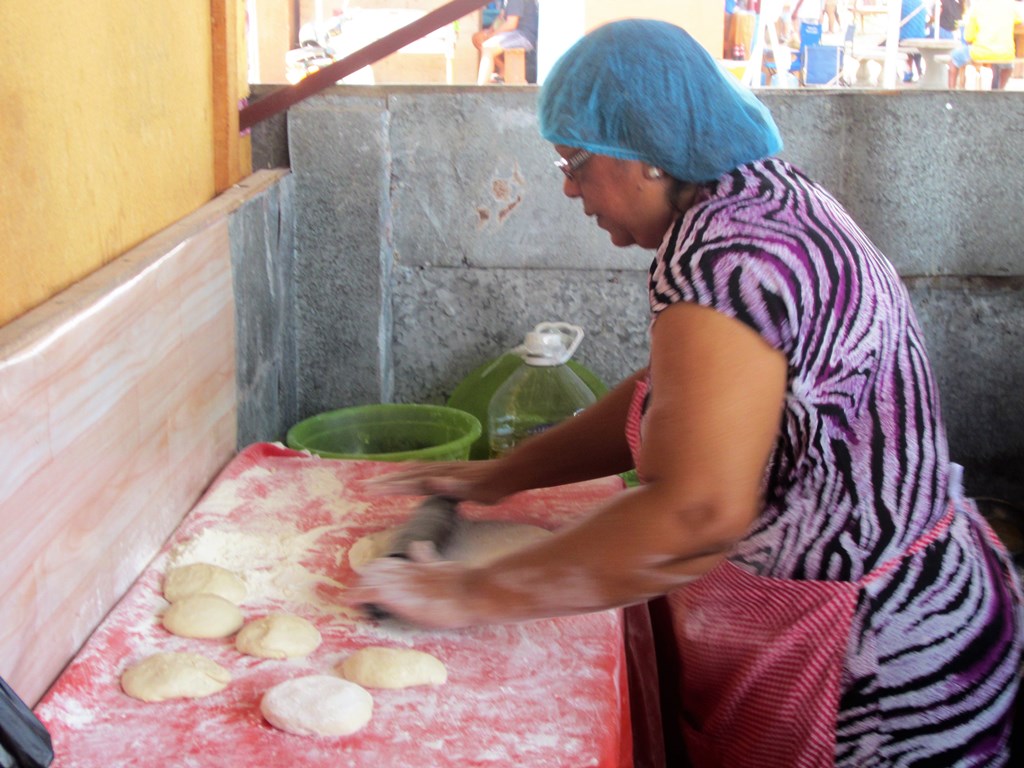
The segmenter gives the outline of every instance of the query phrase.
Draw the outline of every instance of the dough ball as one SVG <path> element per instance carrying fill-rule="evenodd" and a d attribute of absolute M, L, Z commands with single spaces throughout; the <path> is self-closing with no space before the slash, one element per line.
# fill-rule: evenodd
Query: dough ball
<path fill-rule="evenodd" d="M 237 605 L 244 601 L 246 594 L 246 583 L 233 572 L 215 565 L 204 563 L 196 563 L 173 568 L 166 574 L 163 585 L 163 593 L 168 602 L 173 603 L 187 596 L 201 593 L 218 595 Z"/>
<path fill-rule="evenodd" d="M 296 735 L 341 736 L 351 734 L 364 726 L 372 716 L 373 699 L 369 693 L 357 684 L 330 675 L 313 675 L 288 680 L 273 687 L 264 694 L 260 706 L 263 716 L 276 728 Z"/>
<path fill-rule="evenodd" d="M 321 635 L 315 626 L 304 618 L 292 614 L 276 613 L 256 620 L 245 625 L 238 634 L 235 642 L 237 650 L 241 653 L 262 658 L 281 659 L 308 655 L 321 644 Z"/>
<path fill-rule="evenodd" d="M 437 685 L 445 683 L 447 679 L 447 671 L 445 665 L 437 658 L 421 651 L 383 647 L 367 647 L 355 652 L 338 665 L 338 670 L 345 678 L 362 686 L 373 688 L 401 688 L 424 685 Z"/>
<path fill-rule="evenodd" d="M 243 615 L 237 606 L 220 596 L 209 594 L 195 594 L 172 603 L 163 616 L 163 626 L 171 633 L 183 637 L 209 639 L 226 637 L 236 632 L 244 623 Z"/>
<path fill-rule="evenodd" d="M 228 670 L 211 660 L 198 654 L 181 652 L 166 652 L 153 655 L 125 670 L 121 677 L 121 686 L 125 693 L 137 699 L 147 702 L 156 702 L 177 698 L 197 698 L 215 693 L 225 688 L 232 678 Z"/>

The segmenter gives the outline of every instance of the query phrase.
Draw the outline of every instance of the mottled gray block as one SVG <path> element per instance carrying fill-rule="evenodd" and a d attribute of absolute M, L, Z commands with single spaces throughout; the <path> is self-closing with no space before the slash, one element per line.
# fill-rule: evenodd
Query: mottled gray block
<path fill-rule="evenodd" d="M 791 163 L 842 200 L 844 176 L 849 166 L 849 148 L 846 140 L 848 115 L 843 99 L 830 97 L 815 104 L 811 103 L 798 92 L 782 92 L 769 94 L 763 100 L 770 111 L 783 138 L 783 149 L 779 156 Z"/>
<path fill-rule="evenodd" d="M 294 324 L 294 213 L 293 208 L 294 178 L 287 176 L 267 192 L 247 202 L 229 218 L 233 284 L 235 298 L 238 405 L 238 447 L 242 448 L 254 442 L 283 440 L 286 432 L 296 419 L 296 344 Z"/>
<path fill-rule="evenodd" d="M 939 385 L 942 409 L 948 432 L 951 458 L 967 467 L 966 484 L 970 494 L 1008 498 L 1024 505 L 1024 399 L 1021 395 L 1024 378 L 1024 278 L 925 278 L 907 280 Z"/>
<path fill-rule="evenodd" d="M 1018 159 L 1024 156 L 1024 101 L 1017 92 L 913 91 L 886 93 L 856 91 L 824 94 L 762 91 L 758 95 L 774 115 L 787 145 L 782 154 L 835 195 L 902 275 L 1016 275 L 1024 271 L 1024 176 Z"/>
<path fill-rule="evenodd" d="M 472 369 L 516 347 L 536 324 L 545 321 L 569 321 L 584 327 L 585 336 L 575 358 L 611 386 L 647 362 L 648 350 L 647 331 L 649 316 L 645 272 L 613 271 L 412 268 L 400 267 L 395 270 L 395 332 L 393 349 L 395 360 L 395 400 L 403 402 L 444 403 L 458 384 Z"/>
<path fill-rule="evenodd" d="M 611 245 L 606 234 L 584 216 L 581 202 L 563 195 L 563 175 L 552 165 L 558 156 L 540 136 L 536 116 L 536 93 L 528 88 L 489 91 L 400 93 L 389 99 L 393 159 L 392 196 L 398 261 L 406 265 L 601 269 L 646 266 L 649 260 L 640 249 L 621 250 Z"/>
<path fill-rule="evenodd" d="M 296 298 L 299 378 L 298 399 L 300 417 L 350 405 L 388 401 L 391 395 L 390 350 L 390 270 L 392 259 L 390 211 L 388 199 L 390 164 L 387 100 L 373 96 L 346 98 L 330 95 L 308 101 L 289 112 L 289 151 L 296 182 L 296 260 L 298 279 Z"/>

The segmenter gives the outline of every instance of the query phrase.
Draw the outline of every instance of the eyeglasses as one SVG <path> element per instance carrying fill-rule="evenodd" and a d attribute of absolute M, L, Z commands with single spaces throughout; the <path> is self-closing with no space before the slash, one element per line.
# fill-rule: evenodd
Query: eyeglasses
<path fill-rule="evenodd" d="M 561 171 L 569 181 L 575 181 L 575 172 L 594 155 L 593 153 L 584 149 L 580 149 L 567 158 L 560 158 L 554 162 L 555 167 Z"/>

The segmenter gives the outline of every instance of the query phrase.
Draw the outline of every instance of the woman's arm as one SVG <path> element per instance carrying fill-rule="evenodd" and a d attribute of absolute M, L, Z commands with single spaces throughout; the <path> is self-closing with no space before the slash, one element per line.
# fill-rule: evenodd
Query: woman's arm
<path fill-rule="evenodd" d="M 518 28 L 519 16 L 504 16 L 495 21 L 494 27 L 494 33 L 506 32 L 513 31 Z"/>
<path fill-rule="evenodd" d="M 653 327 L 651 364 L 652 392 L 639 468 L 649 482 L 645 486 L 624 492 L 582 519 L 541 542 L 481 568 L 469 569 L 455 563 L 377 563 L 370 566 L 360 587 L 350 590 L 347 602 L 379 604 L 410 621 L 438 628 L 513 621 L 584 612 L 637 602 L 668 591 L 714 567 L 747 532 L 761 508 L 761 479 L 777 436 L 785 392 L 787 367 L 784 356 L 739 322 L 697 305 L 679 304 L 662 312 Z"/>

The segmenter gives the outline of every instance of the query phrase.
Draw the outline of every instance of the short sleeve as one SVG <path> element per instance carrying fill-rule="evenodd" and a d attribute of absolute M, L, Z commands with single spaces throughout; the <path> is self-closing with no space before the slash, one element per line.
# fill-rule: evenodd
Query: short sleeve
<path fill-rule="evenodd" d="M 789 356 L 793 355 L 800 330 L 803 281 L 793 265 L 799 260 L 795 245 L 784 238 L 768 239 L 720 214 L 706 217 L 698 214 L 680 217 L 652 265 L 649 287 L 652 314 L 657 314 L 675 303 L 688 302 L 711 308 L 743 323 L 760 335 L 768 344 Z"/>

